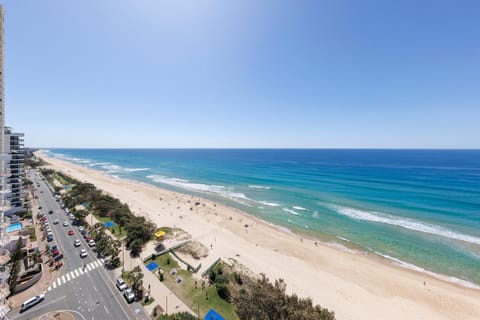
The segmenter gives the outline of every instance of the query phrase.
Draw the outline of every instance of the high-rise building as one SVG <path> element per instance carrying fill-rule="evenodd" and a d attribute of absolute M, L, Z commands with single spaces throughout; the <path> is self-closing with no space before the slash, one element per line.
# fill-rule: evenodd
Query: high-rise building
<path fill-rule="evenodd" d="M 9 270 L 6 264 L 9 258 L 9 252 L 2 246 L 8 239 L 8 237 L 5 233 L 5 228 L 4 213 L 10 209 L 9 196 L 10 198 L 10 191 L 8 181 L 10 174 L 9 162 L 10 157 L 5 151 L 6 142 L 4 137 L 5 127 L 5 119 L 4 64 L 4 13 L 3 6 L 0 4 L 0 319 L 5 319 L 10 309 L 6 299 L 10 293 L 7 281 L 10 275 Z"/>
<path fill-rule="evenodd" d="M 10 160 L 9 164 L 10 174 L 7 181 L 10 187 L 11 193 L 9 198 L 11 209 L 5 214 L 10 215 L 23 209 L 23 196 L 24 198 L 23 187 L 24 163 L 23 133 L 18 133 L 12 132 L 11 128 L 5 127 L 4 137 L 5 141 L 5 153 L 10 156 Z"/>

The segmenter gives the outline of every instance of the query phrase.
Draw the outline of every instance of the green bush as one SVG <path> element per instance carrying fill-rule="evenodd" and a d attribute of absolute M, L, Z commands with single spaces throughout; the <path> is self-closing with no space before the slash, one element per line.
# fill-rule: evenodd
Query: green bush
<path fill-rule="evenodd" d="M 228 287 L 225 283 L 217 283 L 215 287 L 216 287 L 217 294 L 218 294 L 220 298 L 224 299 L 225 301 L 230 302 L 231 298 L 231 293 Z"/>

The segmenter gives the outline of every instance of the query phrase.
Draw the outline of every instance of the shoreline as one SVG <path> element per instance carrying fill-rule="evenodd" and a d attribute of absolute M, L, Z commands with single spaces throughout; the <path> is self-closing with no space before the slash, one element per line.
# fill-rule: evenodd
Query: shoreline
<path fill-rule="evenodd" d="M 282 226 L 278 226 L 235 208 L 197 196 L 176 192 L 143 182 L 127 179 L 111 177 L 106 173 L 55 158 L 36 152 L 38 156 L 50 163 L 57 170 L 62 171 L 81 181 L 88 181 L 129 205 L 134 213 L 148 217 L 159 226 L 176 226 L 183 229 L 206 246 L 214 246 L 210 254 L 224 258 L 233 257 L 256 274 L 263 272 L 271 279 L 284 278 L 287 284 L 287 291 L 296 293 L 300 296 L 310 296 L 315 303 L 335 311 L 338 319 L 403 319 L 407 311 L 413 318 L 432 319 L 475 319 L 480 312 L 480 291 L 440 279 L 430 273 L 411 270 L 373 252 L 349 252 L 355 250 L 343 250 L 315 239 L 303 238 L 292 231 L 286 232 Z M 201 207 L 192 209 L 191 200 L 200 199 Z"/>

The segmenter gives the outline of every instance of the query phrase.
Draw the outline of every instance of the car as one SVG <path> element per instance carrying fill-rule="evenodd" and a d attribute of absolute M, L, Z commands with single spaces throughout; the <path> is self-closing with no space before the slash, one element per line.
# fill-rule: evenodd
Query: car
<path fill-rule="evenodd" d="M 68 231 L 68 235 L 71 236 L 75 235 L 74 234 L 74 232 L 75 231 L 72 230 Z"/>
<path fill-rule="evenodd" d="M 52 250 L 52 254 L 54 257 L 60 254 L 60 250 L 59 252 L 58 248 L 56 248 Z"/>
<path fill-rule="evenodd" d="M 127 288 L 127 286 L 125 282 L 122 278 L 118 278 L 116 281 L 116 285 L 119 290 L 122 291 Z"/>
<path fill-rule="evenodd" d="M 20 312 L 22 312 L 26 310 L 40 302 L 44 300 L 45 296 L 44 294 L 40 294 L 25 301 L 21 306 L 21 308 Z"/>
<path fill-rule="evenodd" d="M 124 291 L 124 296 L 128 303 L 130 303 L 134 301 L 135 297 L 135 296 L 132 289 L 129 287 L 127 287 Z"/>
<path fill-rule="evenodd" d="M 39 206 L 38 209 L 40 210 L 44 207 L 41 206 Z"/>
<path fill-rule="evenodd" d="M 46 230 L 47 233 L 52 231 L 50 227 L 48 225 L 45 230 Z"/>
<path fill-rule="evenodd" d="M 80 240 L 76 239 L 74 242 L 74 246 L 77 247 L 79 247 L 81 244 Z"/>
<path fill-rule="evenodd" d="M 86 229 L 82 226 L 80 226 L 78 230 L 81 232 L 85 230 Z"/>
<path fill-rule="evenodd" d="M 69 223 L 66 221 L 64 221 L 63 226 L 65 227 L 69 226 Z"/>
<path fill-rule="evenodd" d="M 48 213 L 49 214 L 53 214 L 53 210 L 49 210 Z"/>
<path fill-rule="evenodd" d="M 80 253 L 80 257 L 83 258 L 87 257 L 88 254 L 86 250 L 84 249 L 82 249 Z"/>
<path fill-rule="evenodd" d="M 96 244 L 94 239 L 92 239 L 88 241 L 88 245 L 91 247 L 95 246 Z"/>
<path fill-rule="evenodd" d="M 49 222 L 47 221 L 44 222 L 44 227 L 49 227 Z"/>
<path fill-rule="evenodd" d="M 55 219 L 53 223 L 55 224 L 59 224 L 59 220 L 57 219 Z"/>

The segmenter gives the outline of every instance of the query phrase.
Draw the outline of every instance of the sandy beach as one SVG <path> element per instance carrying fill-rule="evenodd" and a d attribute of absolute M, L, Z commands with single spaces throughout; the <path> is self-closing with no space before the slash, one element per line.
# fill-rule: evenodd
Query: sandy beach
<path fill-rule="evenodd" d="M 322 244 L 316 245 L 314 240 L 301 238 L 263 222 L 237 210 L 209 200 L 160 188 L 144 183 L 115 178 L 98 171 L 83 167 L 61 160 L 48 157 L 37 151 L 38 156 L 52 164 L 53 168 L 84 182 L 89 182 L 113 196 L 128 204 L 135 214 L 146 216 L 159 226 L 178 227 L 191 234 L 193 239 L 198 241 L 210 249 L 207 261 L 212 261 L 219 257 L 235 259 L 257 274 L 264 273 L 271 279 L 284 278 L 288 286 L 287 290 L 303 297 L 311 297 L 315 303 L 335 311 L 337 318 L 342 320 L 353 319 L 480 319 L 480 290 L 461 286 L 418 272 L 403 268 L 376 256 L 360 253 L 349 252 Z"/>

